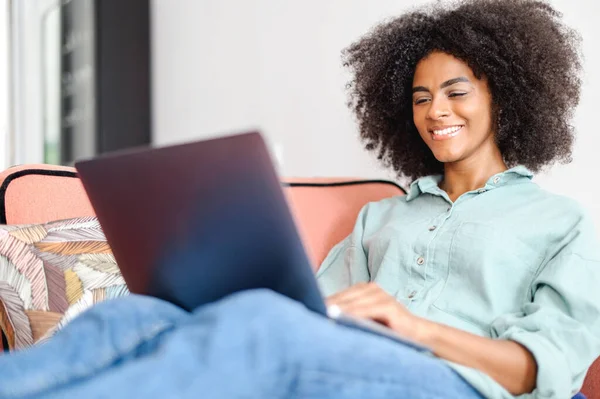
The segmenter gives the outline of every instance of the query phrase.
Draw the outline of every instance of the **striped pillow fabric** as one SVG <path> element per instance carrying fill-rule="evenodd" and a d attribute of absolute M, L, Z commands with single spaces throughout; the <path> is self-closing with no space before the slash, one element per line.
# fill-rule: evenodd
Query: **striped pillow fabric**
<path fill-rule="evenodd" d="M 86 217 L 35 225 L 0 225 L 0 327 L 11 350 L 26 348 L 50 336 L 87 308 L 103 300 L 128 294 L 127 288 L 96 217 Z"/>

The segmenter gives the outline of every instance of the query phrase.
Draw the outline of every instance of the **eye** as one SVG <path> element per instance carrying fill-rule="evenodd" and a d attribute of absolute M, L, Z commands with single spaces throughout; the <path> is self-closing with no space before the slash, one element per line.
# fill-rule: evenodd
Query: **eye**
<path fill-rule="evenodd" d="M 453 92 L 451 93 L 450 93 L 448 97 L 452 98 L 453 97 L 461 97 L 466 95 L 468 93 L 464 92 Z"/>
<path fill-rule="evenodd" d="M 414 104 L 417 105 L 422 104 L 428 101 L 430 99 L 426 98 L 419 98 L 414 100 Z"/>

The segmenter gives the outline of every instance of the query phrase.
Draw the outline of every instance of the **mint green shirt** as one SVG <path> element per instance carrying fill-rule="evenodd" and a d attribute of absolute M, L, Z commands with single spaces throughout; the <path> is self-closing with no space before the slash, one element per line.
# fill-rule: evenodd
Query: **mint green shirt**
<path fill-rule="evenodd" d="M 528 398 L 569 398 L 579 391 L 588 368 L 600 352 L 600 249 L 591 219 L 575 201 L 543 190 L 531 181 L 532 173 L 520 166 L 491 177 L 483 188 L 463 194 L 453 203 L 445 192 L 438 187 L 441 176 L 424 177 L 412 183 L 409 196 L 399 196 L 368 204 L 361 210 L 352 234 L 334 247 L 323 263 L 317 275 L 323 293 L 328 296 L 360 282 L 375 282 L 418 316 L 489 338 L 515 340 L 532 351 L 538 365 L 537 388 Z M 450 362 L 446 362 L 485 396 L 491 398 L 513 398 L 510 394 L 484 373 Z"/>

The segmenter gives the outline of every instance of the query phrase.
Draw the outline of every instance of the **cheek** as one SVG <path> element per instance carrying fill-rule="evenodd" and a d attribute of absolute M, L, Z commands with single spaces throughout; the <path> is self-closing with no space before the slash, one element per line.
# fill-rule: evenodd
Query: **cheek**
<path fill-rule="evenodd" d="M 491 129 L 491 111 L 489 107 L 483 107 L 479 104 L 464 104 L 460 107 L 456 109 L 456 113 L 467 121 L 471 128 L 483 134 L 487 134 Z"/>
<path fill-rule="evenodd" d="M 425 124 L 425 120 L 426 110 L 423 109 L 426 107 L 413 107 L 413 121 L 418 130 L 421 131 L 421 128 L 424 128 Z"/>
<path fill-rule="evenodd" d="M 492 131 L 491 116 L 487 112 L 483 111 L 478 114 L 477 117 L 472 119 L 473 126 L 483 135 L 486 136 Z"/>

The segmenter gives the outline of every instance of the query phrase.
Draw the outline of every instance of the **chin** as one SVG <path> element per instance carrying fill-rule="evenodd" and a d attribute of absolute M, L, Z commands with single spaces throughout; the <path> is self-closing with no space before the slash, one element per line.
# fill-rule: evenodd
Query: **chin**
<path fill-rule="evenodd" d="M 442 153 L 434 153 L 434 156 L 439 162 L 444 163 L 451 163 L 456 162 L 461 160 L 461 156 L 457 154 L 452 154 L 446 153 L 440 154 Z"/>

